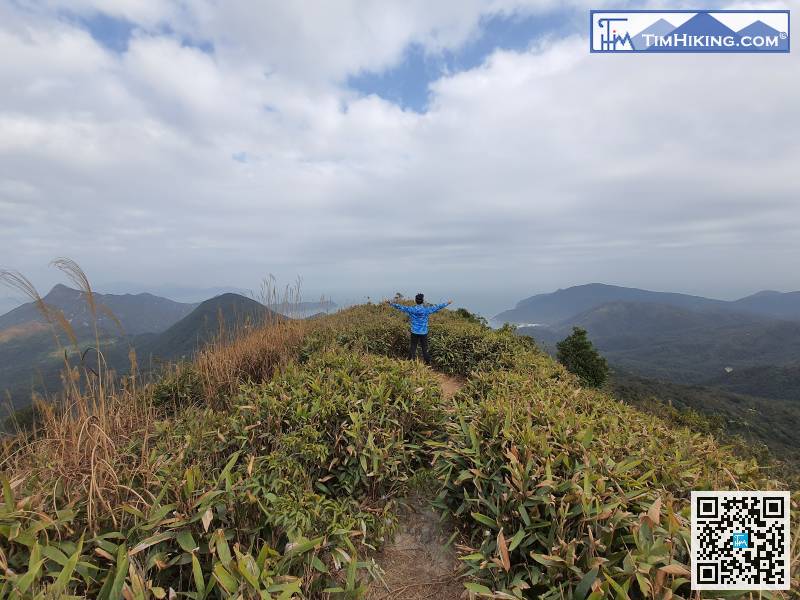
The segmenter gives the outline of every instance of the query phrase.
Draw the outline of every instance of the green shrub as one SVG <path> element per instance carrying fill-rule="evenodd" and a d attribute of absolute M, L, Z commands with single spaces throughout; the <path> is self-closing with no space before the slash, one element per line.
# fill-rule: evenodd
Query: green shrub
<path fill-rule="evenodd" d="M 598 353 L 589 339 L 586 330 L 574 326 L 572 334 L 557 344 L 557 360 L 571 372 L 578 376 L 584 385 L 592 387 L 601 387 L 608 378 L 609 369 L 605 359 Z"/>
<path fill-rule="evenodd" d="M 421 461 L 424 442 L 432 437 L 443 420 L 440 391 L 433 376 L 420 366 L 409 362 L 400 362 L 382 357 L 335 351 L 316 356 L 303 366 L 289 366 L 275 381 L 245 389 L 233 407 L 241 414 L 232 421 L 235 425 L 234 436 L 243 436 L 254 421 L 260 425 L 249 434 L 252 443 L 259 445 L 259 460 L 264 461 L 266 467 L 257 471 L 274 480 L 282 475 L 293 481 L 302 476 L 310 481 L 314 488 L 330 495 L 373 499 L 392 494 L 394 487 L 401 487 Z M 284 456 L 292 458 L 289 464 L 281 463 Z"/>
<path fill-rule="evenodd" d="M 474 313 L 472 313 L 465 308 L 459 308 L 453 311 L 454 314 L 464 320 L 470 323 L 476 324 L 488 328 L 488 324 L 487 320 L 483 317 Z"/>
<path fill-rule="evenodd" d="M 479 370 L 513 367 L 517 351 L 536 349 L 533 341 L 529 338 L 514 335 L 512 328 L 493 331 L 458 312 L 442 311 L 432 316 L 429 331 L 429 341 L 433 368 L 449 374 L 467 376 L 474 371 Z M 366 305 L 344 310 L 328 322 L 329 327 L 323 327 L 309 335 L 300 356 L 308 356 L 324 347 L 337 347 L 400 358 L 407 357 L 409 341 L 409 329 L 405 318 L 391 307 L 378 305 Z"/>
<path fill-rule="evenodd" d="M 121 456 L 144 457 L 126 485 L 132 492 L 124 507 L 100 507 L 90 528 L 85 497 L 65 492 L 58 480 L 0 476 L 0 598 L 58 597 L 71 594 L 102 598 L 165 598 L 171 588 L 186 598 L 315 598 L 331 593 L 359 597 L 363 572 L 375 570 L 369 554 L 392 534 L 396 523 L 394 498 L 411 492 L 437 490 L 435 504 L 465 536 L 461 559 L 469 573 L 468 589 L 477 594 L 522 598 L 687 598 L 688 496 L 690 489 L 774 488 L 775 482 L 762 480 L 756 461 L 735 459 L 709 436 L 627 406 L 595 390 L 580 389 L 578 378 L 509 328 L 493 331 L 465 315 L 443 310 L 431 319 L 431 345 L 436 369 L 469 378 L 453 399 L 444 403 L 436 375 L 419 363 L 392 358 L 405 356 L 409 335 L 404 317 L 386 306 L 355 307 L 314 322 L 296 361 L 285 364 L 271 378 L 230 375 L 241 386 L 222 403 L 197 402 L 202 389 L 196 365 L 179 369 L 147 391 L 166 417 L 143 435 L 123 439 Z M 247 355 L 258 354 L 258 344 L 250 340 Z M 19 445 L 9 444 L 5 456 L 22 451 Z"/>
<path fill-rule="evenodd" d="M 571 376 L 558 375 L 559 367 L 538 356 L 520 357 L 519 370 L 476 373 L 457 396 L 457 416 L 447 425 L 446 442 L 432 442 L 436 448 L 435 469 L 443 486 L 435 504 L 461 526 L 471 546 L 462 558 L 476 582 L 471 589 L 500 591 L 515 597 L 557 598 L 614 597 L 652 597 L 667 587 L 679 597 L 687 597 L 688 495 L 690 489 L 724 489 L 735 486 L 761 485 L 756 463 L 740 461 L 719 450 L 711 438 L 669 425 L 596 392 L 577 391 Z"/>
<path fill-rule="evenodd" d="M 63 584 L 59 589 L 103 598 L 118 598 L 123 585 L 140 597 L 160 597 L 170 588 L 195 596 L 286 598 L 293 592 L 320 593 L 326 586 L 355 594 L 360 586 L 356 574 L 372 565 L 357 558 L 378 546 L 394 528 L 394 496 L 405 491 L 408 482 L 427 457 L 425 444 L 442 430 L 441 393 L 431 373 L 419 364 L 338 350 L 309 357 L 304 365 L 291 364 L 269 382 L 245 387 L 224 412 L 198 405 L 184 406 L 179 418 L 161 422 L 151 447 L 154 469 L 148 480 L 129 483 L 149 500 L 146 512 L 129 506 L 126 524 L 102 523 L 102 533 L 92 534 L 81 525 L 82 507 L 64 499 L 51 516 L 29 510 L 31 498 L 24 482 L 16 494 L 6 481 L 4 503 L 0 503 L 0 562 L 0 598 L 13 589 L 19 598 Z M 193 396 L 190 371 L 183 371 L 178 379 L 163 380 L 157 397 L 179 405 Z"/>
<path fill-rule="evenodd" d="M 152 400 L 154 406 L 172 411 L 195 404 L 200 403 L 204 395 L 204 389 L 202 377 L 191 363 L 184 363 L 167 370 L 153 385 L 150 392 Z"/>

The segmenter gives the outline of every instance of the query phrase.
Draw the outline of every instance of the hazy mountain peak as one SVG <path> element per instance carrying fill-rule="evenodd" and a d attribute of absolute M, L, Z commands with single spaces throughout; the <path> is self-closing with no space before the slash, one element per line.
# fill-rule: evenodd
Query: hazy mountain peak
<path fill-rule="evenodd" d="M 47 293 L 44 299 L 69 298 L 77 297 L 81 295 L 80 291 L 60 283 L 58 283 Z"/>
<path fill-rule="evenodd" d="M 765 317 L 800 320 L 800 292 L 781 293 L 769 289 L 736 301 L 725 301 L 688 294 L 647 290 L 600 283 L 587 283 L 529 297 L 518 302 L 515 308 L 501 313 L 492 320 L 499 323 L 508 322 L 522 324 L 530 323 L 555 325 L 601 305 L 614 302 L 624 302 L 653 303 L 697 311 L 727 310 L 732 312 L 745 313 Z"/>
<path fill-rule="evenodd" d="M 241 302 L 254 305 L 263 306 L 255 300 L 237 293 L 231 292 L 226 292 L 213 297 L 201 303 L 200 306 L 212 304 L 221 304 L 229 302 Z"/>
<path fill-rule="evenodd" d="M 182 319 L 141 348 L 142 355 L 162 359 L 171 359 L 191 356 L 198 348 L 219 334 L 221 328 L 228 335 L 243 326 L 254 325 L 272 319 L 285 319 L 257 301 L 242 295 L 230 292 L 211 298 L 201 303 Z"/>
<path fill-rule="evenodd" d="M 95 301 L 112 312 L 122 325 L 122 329 L 126 334 L 157 333 L 163 331 L 189 313 L 196 305 L 185 304 L 149 294 L 119 295 L 94 293 Z M 62 311 L 67 320 L 76 328 L 89 327 L 93 320 L 83 292 L 60 283 L 54 286 L 43 299 L 45 303 Z M 43 318 L 35 302 L 28 302 L 17 307 L 0 317 L 0 331 L 32 321 L 42 321 Z M 99 312 L 97 316 L 99 325 L 113 335 L 118 335 L 120 331 L 116 323 L 103 312 Z"/>

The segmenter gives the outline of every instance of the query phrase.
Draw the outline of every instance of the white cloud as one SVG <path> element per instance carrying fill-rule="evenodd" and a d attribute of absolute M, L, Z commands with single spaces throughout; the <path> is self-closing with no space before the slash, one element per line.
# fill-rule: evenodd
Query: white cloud
<path fill-rule="evenodd" d="M 476 31 L 482 14 L 516 9 L 499 3 L 281 4 L 256 12 L 251 3 L 206 1 L 181 9 L 170 3 L 126 2 L 103 10 L 139 23 L 125 53 L 107 51 L 78 26 L 51 11 L 0 10 L 0 122 L 0 263 L 35 272 L 52 255 L 72 255 L 97 279 L 248 284 L 270 270 L 288 278 L 300 272 L 312 288 L 333 292 L 419 285 L 466 290 L 501 285 L 513 294 L 591 280 L 684 288 L 800 287 L 790 270 L 791 252 L 800 250 L 796 166 L 800 154 L 795 107 L 800 103 L 797 53 L 785 56 L 590 56 L 585 37 L 550 40 L 521 53 L 496 51 L 482 66 L 435 81 L 429 113 L 416 115 L 375 96 L 359 97 L 342 84 L 347 74 L 394 64 L 411 41 L 436 49 L 458 46 Z M 181 42 L 186 37 L 214 42 L 211 53 Z M 87 1 L 70 9 L 92 11 L 100 6 Z"/>

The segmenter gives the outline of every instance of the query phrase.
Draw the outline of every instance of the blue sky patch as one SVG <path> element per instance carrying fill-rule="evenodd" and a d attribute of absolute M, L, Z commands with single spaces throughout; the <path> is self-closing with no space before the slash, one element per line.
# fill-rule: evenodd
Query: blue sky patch
<path fill-rule="evenodd" d="M 109 50 L 119 53 L 127 51 L 129 41 L 136 26 L 135 24 L 125 19 L 121 18 L 112 17 L 102 13 L 96 13 L 89 16 L 82 16 L 77 19 L 82 26 L 87 29 L 94 39 Z"/>
<path fill-rule="evenodd" d="M 109 50 L 121 54 L 128 50 L 129 42 L 135 30 L 142 28 L 134 23 L 123 18 L 114 17 L 98 12 L 90 15 L 69 15 L 73 19 L 89 32 L 96 41 Z M 194 39 L 179 35 L 167 24 L 163 24 L 151 33 L 173 37 L 179 40 L 182 46 L 196 48 L 208 54 L 214 53 L 214 46 L 212 42 L 206 40 Z"/>
<path fill-rule="evenodd" d="M 585 29 L 585 18 L 577 19 L 576 11 L 555 11 L 544 14 L 530 15 L 496 15 L 482 20 L 479 34 L 456 50 L 429 54 L 421 44 L 412 44 L 407 47 L 401 62 L 390 69 L 380 72 L 363 72 L 350 77 L 347 82 L 348 86 L 364 95 L 375 94 L 408 110 L 426 112 L 429 101 L 429 84 L 446 74 L 472 69 L 482 64 L 489 55 L 496 50 L 523 51 L 538 39 L 548 35 L 564 36 Z"/>

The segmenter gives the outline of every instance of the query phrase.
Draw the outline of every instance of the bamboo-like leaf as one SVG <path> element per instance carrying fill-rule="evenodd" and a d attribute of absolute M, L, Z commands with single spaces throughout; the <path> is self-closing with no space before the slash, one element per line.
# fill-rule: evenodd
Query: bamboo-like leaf
<path fill-rule="evenodd" d="M 499 529 L 496 521 L 485 515 L 477 512 L 472 512 L 471 515 L 475 520 L 482 524 L 495 529 Z"/>
<path fill-rule="evenodd" d="M 311 540 L 305 540 L 295 543 L 291 547 L 286 553 L 287 556 L 291 556 L 296 555 L 303 554 L 308 551 L 313 549 L 321 544 L 324 538 L 323 537 L 319 537 Z"/>
<path fill-rule="evenodd" d="M 586 573 L 581 579 L 575 589 L 573 596 L 574 600 L 585 600 L 593 584 L 597 578 L 599 570 L 599 568 L 595 567 Z"/>
<path fill-rule="evenodd" d="M 241 454 L 241 451 L 235 451 L 232 455 L 221 472 L 217 481 L 217 486 L 219 486 L 222 482 L 226 480 Z"/>
<path fill-rule="evenodd" d="M 81 536 L 76 549 L 62 569 L 57 578 L 50 588 L 50 591 L 56 594 L 56 595 L 61 594 L 67 589 L 67 587 L 80 558 L 83 546 L 83 536 Z"/>
<path fill-rule="evenodd" d="M 15 512 L 15 504 L 13 491 L 12 491 L 9 480 L 4 476 L 0 476 L 2 483 L 4 498 L 6 506 L 6 510 L 10 513 Z"/>
<path fill-rule="evenodd" d="M 202 569 L 196 554 L 192 554 L 192 574 L 196 591 L 200 598 L 205 597 L 206 587 Z"/>
<path fill-rule="evenodd" d="M 467 590 L 475 594 L 479 595 L 488 596 L 494 595 L 491 589 L 481 584 L 473 583 L 465 583 L 464 585 Z"/>
<path fill-rule="evenodd" d="M 213 537 L 214 541 L 214 545 L 217 555 L 224 566 L 229 569 L 233 559 L 223 530 L 220 529 L 215 531 Z"/>
<path fill-rule="evenodd" d="M 238 582 L 225 567 L 222 563 L 216 562 L 212 570 L 214 576 L 217 581 L 228 594 L 234 594 L 238 588 Z"/>
<path fill-rule="evenodd" d="M 647 517 L 648 517 L 653 526 L 658 526 L 660 522 L 661 508 L 661 499 L 659 496 L 653 503 L 647 513 Z"/>
<path fill-rule="evenodd" d="M 659 567 L 659 571 L 663 572 L 669 575 L 678 576 L 689 576 L 690 572 L 687 567 L 681 564 L 675 563 Z"/>
<path fill-rule="evenodd" d="M 502 527 L 498 533 L 496 541 L 501 562 L 502 566 L 507 573 L 511 567 L 507 544 L 504 536 Z"/>
<path fill-rule="evenodd" d="M 128 571 L 129 559 L 127 549 L 124 544 L 120 544 L 117 551 L 116 564 L 113 578 L 108 580 L 110 583 L 109 587 L 103 590 L 108 594 L 101 597 L 107 600 L 113 600 L 121 597 L 122 591 Z"/>
<path fill-rule="evenodd" d="M 204 512 L 202 516 L 202 521 L 203 529 L 207 532 L 210 525 L 213 519 L 213 513 L 211 508 L 207 508 Z"/>
<path fill-rule="evenodd" d="M 516 549 L 525 537 L 525 529 L 521 527 L 511 539 L 509 543 L 508 550 L 512 551 Z"/>
<path fill-rule="evenodd" d="M 129 555 L 132 556 L 152 546 L 167 540 L 175 538 L 175 531 L 167 531 L 152 536 L 141 541 L 137 544 L 129 551 Z"/>
<path fill-rule="evenodd" d="M 24 594 L 29 589 L 31 585 L 38 577 L 40 569 L 44 562 L 44 559 L 39 559 L 29 566 L 27 571 L 16 579 L 14 583 L 16 590 Z"/>
<path fill-rule="evenodd" d="M 182 530 L 177 533 L 176 539 L 178 543 L 182 550 L 188 553 L 191 553 L 198 548 L 198 547 L 190 531 L 188 530 Z"/>

